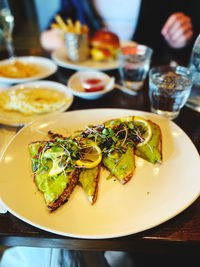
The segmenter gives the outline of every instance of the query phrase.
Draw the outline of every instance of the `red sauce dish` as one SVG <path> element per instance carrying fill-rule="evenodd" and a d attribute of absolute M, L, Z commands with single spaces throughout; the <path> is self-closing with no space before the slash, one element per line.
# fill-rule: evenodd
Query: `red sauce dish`
<path fill-rule="evenodd" d="M 82 84 L 85 91 L 86 92 L 93 92 L 100 91 L 104 89 L 104 83 L 101 79 L 97 78 L 87 78 L 83 80 Z"/>

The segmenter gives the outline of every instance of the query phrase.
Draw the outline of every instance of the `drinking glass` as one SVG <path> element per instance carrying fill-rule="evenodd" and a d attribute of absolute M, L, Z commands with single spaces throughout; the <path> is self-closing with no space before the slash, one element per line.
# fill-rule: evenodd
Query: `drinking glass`
<path fill-rule="evenodd" d="M 149 69 L 151 58 L 153 51 L 152 49 L 144 45 L 135 45 L 130 52 L 131 53 L 123 53 L 123 50 L 122 51 L 119 55 L 119 71 L 122 85 L 132 91 L 133 94 L 137 94 L 142 87 L 146 78 Z"/>
<path fill-rule="evenodd" d="M 12 36 L 14 25 L 14 18 L 11 12 L 9 5 L 8 0 L 0 0 L 0 31 L 5 41 L 6 47 L 8 51 L 9 57 L 11 57 L 11 58 L 15 56 L 14 51 L 13 40 Z"/>
<path fill-rule="evenodd" d="M 193 80 L 191 72 L 188 68 L 180 66 L 173 67 L 169 66 L 162 66 L 156 67 L 151 69 L 149 73 L 149 96 L 151 104 L 151 111 L 157 114 L 161 115 L 170 119 L 174 119 L 178 116 L 181 109 L 186 102 L 188 98 L 190 93 Z"/>
<path fill-rule="evenodd" d="M 193 84 L 190 95 L 186 104 L 186 106 L 187 106 L 199 112 L 200 112 L 200 35 L 199 35 L 196 40 L 193 47 L 189 64 L 188 68 L 189 67 L 193 75 L 193 80 L 194 78 Z"/>

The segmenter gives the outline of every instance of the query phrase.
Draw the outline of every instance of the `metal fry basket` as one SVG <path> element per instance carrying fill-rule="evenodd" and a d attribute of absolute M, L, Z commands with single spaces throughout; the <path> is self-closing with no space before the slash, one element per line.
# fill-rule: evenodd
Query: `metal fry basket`
<path fill-rule="evenodd" d="M 67 50 L 67 55 L 68 59 L 74 62 L 79 62 L 88 59 L 89 55 L 89 45 L 88 34 L 77 34 L 72 32 L 69 32 L 65 33 L 65 42 Z"/>

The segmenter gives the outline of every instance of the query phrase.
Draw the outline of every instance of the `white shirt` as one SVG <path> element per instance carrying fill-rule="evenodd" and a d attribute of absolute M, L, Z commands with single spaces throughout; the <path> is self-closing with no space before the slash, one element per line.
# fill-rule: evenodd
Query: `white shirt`
<path fill-rule="evenodd" d="M 137 24 L 140 8 L 141 0 L 93 0 L 94 6 L 95 7 L 97 12 L 103 20 L 105 27 L 111 31 L 116 33 L 121 41 L 130 40 L 133 36 L 135 32 Z"/>

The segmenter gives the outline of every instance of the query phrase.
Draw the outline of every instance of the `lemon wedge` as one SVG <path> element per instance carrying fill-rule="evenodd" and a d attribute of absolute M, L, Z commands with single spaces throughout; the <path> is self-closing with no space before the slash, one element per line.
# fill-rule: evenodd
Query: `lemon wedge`
<path fill-rule="evenodd" d="M 62 155 L 64 155 L 64 153 L 63 149 L 59 149 L 58 151 L 53 151 L 51 147 L 50 149 L 46 150 L 43 155 L 44 158 L 48 158 L 52 160 L 53 164 L 51 170 L 50 170 L 48 175 L 50 176 L 48 177 L 52 177 L 57 175 L 62 172 L 65 168 L 67 164 L 64 166 L 60 166 L 59 164 L 61 160 Z"/>
<path fill-rule="evenodd" d="M 119 120 L 122 122 L 128 122 L 133 121 L 133 116 L 125 116 L 127 117 L 123 117 Z"/>
<path fill-rule="evenodd" d="M 142 126 L 144 129 L 144 133 L 142 135 L 143 141 L 140 143 L 136 145 L 138 146 L 142 146 L 144 145 L 151 139 L 152 133 L 151 127 L 148 121 L 143 118 L 135 116 L 134 116 L 133 120 L 134 124 L 138 126 Z"/>
<path fill-rule="evenodd" d="M 80 159 L 76 161 L 76 163 L 78 166 L 85 167 L 87 169 L 93 168 L 95 167 L 101 162 L 102 158 L 102 154 L 101 149 L 95 144 L 91 146 L 84 149 L 84 153 L 83 158 Z"/>

